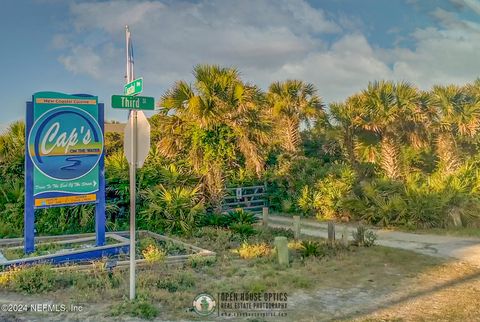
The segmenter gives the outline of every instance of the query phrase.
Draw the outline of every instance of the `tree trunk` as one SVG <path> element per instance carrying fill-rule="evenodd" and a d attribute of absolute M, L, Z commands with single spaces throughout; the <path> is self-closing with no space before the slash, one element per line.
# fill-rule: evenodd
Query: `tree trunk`
<path fill-rule="evenodd" d="M 456 143 L 453 137 L 450 133 L 442 133 L 438 135 L 436 144 L 437 152 L 440 162 L 439 167 L 442 172 L 448 175 L 454 172 L 459 168 L 460 164 L 459 155 Z"/>
<path fill-rule="evenodd" d="M 283 125 L 285 127 L 279 130 L 283 132 L 283 138 L 282 145 L 285 150 L 292 153 L 297 153 L 299 150 L 299 146 L 301 142 L 299 126 L 299 121 L 294 119 L 286 119 Z"/>
<path fill-rule="evenodd" d="M 396 180 L 401 177 L 401 169 L 400 169 L 398 145 L 394 138 L 389 135 L 384 135 L 381 141 L 381 167 L 388 178 Z"/>
<path fill-rule="evenodd" d="M 220 213 L 222 208 L 223 199 L 225 190 L 224 187 L 224 182 L 223 173 L 220 166 L 216 165 L 210 165 L 207 173 L 204 177 L 204 191 L 207 201 L 212 207 L 215 213 Z"/>
<path fill-rule="evenodd" d="M 346 130 L 345 128 L 344 141 L 344 146 L 345 152 L 350 163 L 355 172 L 359 175 L 359 170 L 357 158 L 355 152 L 354 143 L 354 139 L 353 130 L 349 128 L 347 128 Z"/>

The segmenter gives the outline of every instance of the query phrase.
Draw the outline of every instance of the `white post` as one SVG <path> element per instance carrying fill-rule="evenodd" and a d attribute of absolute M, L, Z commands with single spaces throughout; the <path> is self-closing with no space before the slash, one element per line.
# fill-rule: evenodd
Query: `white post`
<path fill-rule="evenodd" d="M 294 239 L 299 241 L 301 232 L 300 220 L 300 216 L 296 215 L 298 216 L 293 216 Z"/>
<path fill-rule="evenodd" d="M 262 220 L 263 226 L 268 227 L 268 222 L 269 208 L 267 207 L 263 207 L 262 210 Z"/>
<path fill-rule="evenodd" d="M 130 300 L 134 300 L 136 295 L 135 283 L 136 267 L 135 259 L 136 255 L 135 221 L 136 211 L 136 174 L 137 152 L 137 111 L 133 109 L 130 112 L 129 117 L 133 122 L 133 128 L 131 134 L 131 143 L 132 159 L 129 165 L 130 193 Z M 133 73 L 133 63 L 130 52 L 131 48 L 130 40 L 130 34 L 128 26 L 126 26 L 126 48 L 127 50 L 126 83 L 132 82 L 134 78 Z"/>

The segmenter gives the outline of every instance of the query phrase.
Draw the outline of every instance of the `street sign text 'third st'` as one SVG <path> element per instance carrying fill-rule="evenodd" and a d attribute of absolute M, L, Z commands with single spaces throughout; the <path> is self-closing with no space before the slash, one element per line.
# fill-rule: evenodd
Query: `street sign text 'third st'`
<path fill-rule="evenodd" d="M 112 95 L 111 104 L 112 108 L 126 109 L 147 110 L 154 110 L 154 97 L 134 96 L 116 95 Z"/>

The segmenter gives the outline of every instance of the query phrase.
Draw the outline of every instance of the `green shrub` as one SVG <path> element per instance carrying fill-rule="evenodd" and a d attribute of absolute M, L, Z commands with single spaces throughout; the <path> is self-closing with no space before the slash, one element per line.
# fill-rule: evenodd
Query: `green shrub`
<path fill-rule="evenodd" d="M 246 211 L 242 209 L 236 209 L 236 210 L 228 212 L 227 216 L 227 220 L 228 226 L 231 226 L 235 224 L 242 224 L 251 225 L 258 221 L 258 219 L 252 212 Z"/>
<path fill-rule="evenodd" d="M 122 276 L 117 271 L 111 272 L 106 269 L 106 262 L 101 261 L 97 261 L 92 263 L 92 272 L 84 273 L 78 273 L 72 276 L 73 286 L 78 289 L 85 290 L 94 290 L 97 292 L 102 292 L 108 289 L 118 288 L 120 285 L 122 280 Z"/>
<path fill-rule="evenodd" d="M 312 194 L 313 206 L 316 212 L 317 219 L 329 219 L 338 217 L 343 209 L 343 201 L 350 195 L 356 179 L 354 171 L 348 165 L 338 165 L 331 170 L 333 171 L 324 178 L 318 181 L 315 186 L 315 190 Z"/>
<path fill-rule="evenodd" d="M 199 254 L 195 254 L 191 256 L 190 256 L 187 261 L 187 265 L 188 265 L 193 268 L 197 268 L 205 266 L 209 266 L 213 265 L 216 261 L 216 257 L 214 256 L 204 256 Z"/>
<path fill-rule="evenodd" d="M 211 213 L 206 213 L 201 219 L 201 225 L 204 226 L 208 226 L 221 227 L 225 228 L 229 226 L 230 222 L 229 223 L 230 218 L 227 216 L 223 214 Z"/>
<path fill-rule="evenodd" d="M 230 226 L 230 230 L 235 234 L 241 237 L 242 238 L 246 238 L 255 234 L 256 231 L 251 224 L 249 224 L 235 223 Z"/>
<path fill-rule="evenodd" d="M 314 200 L 313 193 L 309 187 L 310 186 L 304 186 L 301 191 L 301 195 L 297 201 L 298 205 L 301 210 L 301 214 L 305 215 L 306 216 L 310 216 L 315 214 Z"/>
<path fill-rule="evenodd" d="M 147 248 L 142 251 L 143 258 L 145 259 L 147 263 L 152 264 L 154 264 L 162 262 L 166 259 L 167 256 L 165 250 L 160 249 L 156 246 L 152 244 L 148 246 L 147 247 Z"/>
<path fill-rule="evenodd" d="M 23 229 L 24 186 L 22 178 L 12 178 L 8 180 L 3 180 L 0 184 L 0 238 L 9 237 L 17 237 L 21 236 Z"/>
<path fill-rule="evenodd" d="M 300 252 L 302 257 L 305 258 L 312 256 L 317 257 L 321 256 L 325 256 L 322 246 L 319 242 L 306 240 L 301 242 L 301 247 Z"/>
<path fill-rule="evenodd" d="M 13 288 L 19 291 L 31 294 L 38 293 L 43 293 L 48 292 L 56 288 L 56 275 L 54 271 L 51 266 L 47 265 L 37 265 L 29 267 L 23 268 L 18 270 L 13 274 L 12 281 Z"/>
<path fill-rule="evenodd" d="M 340 217 L 345 209 L 344 202 L 352 193 L 356 180 L 356 176 L 353 170 L 348 165 L 342 164 L 335 164 L 326 170 L 323 176 L 313 184 L 303 186 L 300 190 L 300 194 L 297 200 L 297 205 L 303 215 L 315 215 L 320 219 L 331 219 L 336 217 Z"/>
<path fill-rule="evenodd" d="M 419 227 L 423 228 L 442 227 L 448 225 L 451 213 L 456 212 L 461 215 L 462 221 L 472 224 L 479 220 L 480 199 L 474 194 L 477 175 L 475 171 L 470 172 L 468 177 L 461 171 L 467 171 L 462 169 L 457 173 L 447 176 L 441 173 L 434 173 L 430 175 L 426 175 L 419 173 L 406 174 L 405 182 L 394 181 L 386 179 L 374 179 L 369 182 L 364 182 L 355 189 L 355 196 L 349 197 L 342 202 L 342 207 L 356 218 L 371 224 L 386 226 L 392 225 L 413 228 Z"/>
<path fill-rule="evenodd" d="M 156 284 L 157 288 L 166 290 L 172 293 L 179 291 L 184 291 L 189 289 L 195 286 L 195 278 L 190 273 L 186 272 L 182 272 L 175 275 L 168 276 L 157 281 Z"/>
<path fill-rule="evenodd" d="M 231 235 L 230 231 L 226 229 L 213 227 L 207 227 L 209 226 L 205 227 L 200 228 L 194 232 L 193 237 L 207 239 L 213 241 L 220 239 L 223 241 L 230 239 Z"/>
<path fill-rule="evenodd" d="M 225 214 L 208 214 L 204 216 L 202 220 L 202 224 L 206 226 L 211 226 L 228 228 L 233 225 L 240 224 L 251 225 L 258 221 L 258 218 L 252 212 L 246 211 L 243 209 L 236 209 Z"/>
<path fill-rule="evenodd" d="M 119 305 L 113 307 L 111 313 L 114 316 L 128 315 L 134 317 L 138 317 L 143 319 L 152 320 L 157 317 L 160 312 L 158 308 L 149 301 L 144 299 L 138 299 L 134 301 L 125 301 Z"/>
<path fill-rule="evenodd" d="M 137 253 L 140 254 L 151 245 L 158 245 L 158 243 L 156 239 L 152 237 L 148 236 L 147 237 L 139 238 L 137 242 Z"/>
<path fill-rule="evenodd" d="M 66 207 L 52 208 L 39 210 L 35 217 L 35 225 L 38 232 L 42 234 L 57 235 L 71 233 L 84 233 L 94 231 L 94 205 L 81 205 L 74 207 Z"/>
<path fill-rule="evenodd" d="M 373 246 L 377 238 L 377 235 L 372 231 L 367 229 L 363 226 L 358 226 L 356 230 L 352 232 L 353 242 L 354 245 L 359 246 L 369 247 Z"/>
<path fill-rule="evenodd" d="M 147 191 L 147 208 L 139 214 L 141 219 L 148 229 L 163 231 L 164 230 L 171 233 L 180 234 L 191 234 L 195 228 L 199 226 L 200 218 L 204 211 L 203 203 L 201 200 L 198 188 L 179 187 L 167 188 L 160 184 L 156 189 L 151 189 Z"/>
<path fill-rule="evenodd" d="M 173 255 L 171 256 L 180 255 L 184 255 L 188 253 L 187 249 L 182 245 L 178 243 L 176 243 L 172 241 L 167 240 L 165 241 L 160 241 L 158 242 L 160 246 L 165 252 L 168 255 Z"/>
<path fill-rule="evenodd" d="M 340 251 L 346 249 L 342 245 L 335 243 L 331 243 L 327 241 L 318 241 L 306 240 L 300 242 L 300 245 L 296 244 L 290 243 L 290 249 L 295 250 L 297 247 L 299 253 L 302 258 L 315 257 L 320 257 L 318 258 L 327 257 L 331 257 L 336 255 Z"/>
<path fill-rule="evenodd" d="M 330 166 L 325 164 L 323 161 L 316 158 L 299 157 L 299 156 L 293 158 L 287 154 L 283 154 L 278 157 L 276 164 L 267 170 L 265 177 L 267 181 L 267 195 L 270 207 L 275 211 L 286 212 L 286 213 L 302 211 L 298 206 L 297 202 L 301 194 L 302 189 L 306 186 L 313 187 L 318 180 L 324 177 Z"/>
<path fill-rule="evenodd" d="M 173 293 L 177 291 L 179 287 L 177 282 L 176 281 L 166 280 L 160 280 L 162 281 L 157 281 L 156 286 L 160 289 L 164 289 L 171 293 Z"/>

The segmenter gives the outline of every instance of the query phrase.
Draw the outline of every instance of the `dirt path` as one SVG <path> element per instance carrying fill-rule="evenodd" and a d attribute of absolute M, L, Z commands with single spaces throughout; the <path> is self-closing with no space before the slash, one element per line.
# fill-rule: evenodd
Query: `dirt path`
<path fill-rule="evenodd" d="M 443 236 L 438 235 L 418 234 L 377 229 L 373 229 L 378 237 L 376 244 L 384 246 L 408 250 L 427 255 L 436 256 L 444 258 L 454 258 L 480 267 L 480 239 L 476 238 Z M 327 224 L 306 219 L 302 219 L 301 224 L 301 233 L 308 236 L 327 237 Z M 269 225 L 273 227 L 278 227 L 285 228 L 293 226 L 293 219 L 288 217 L 274 216 L 269 216 Z M 336 224 L 336 237 L 340 238 L 345 229 L 350 240 L 352 237 L 352 233 L 356 228 L 348 225 Z"/>
<path fill-rule="evenodd" d="M 479 269 L 465 263 L 452 262 L 440 265 L 431 269 L 412 275 L 406 276 L 393 287 L 378 286 L 374 283 L 370 286 L 354 286 L 349 288 L 335 287 L 322 287 L 312 292 L 299 292 L 293 295 L 295 311 L 292 315 L 293 320 L 301 322 L 320 321 L 341 321 L 356 322 L 379 321 L 450 321 L 480 321 L 478 306 L 480 293 L 480 274 Z"/>

